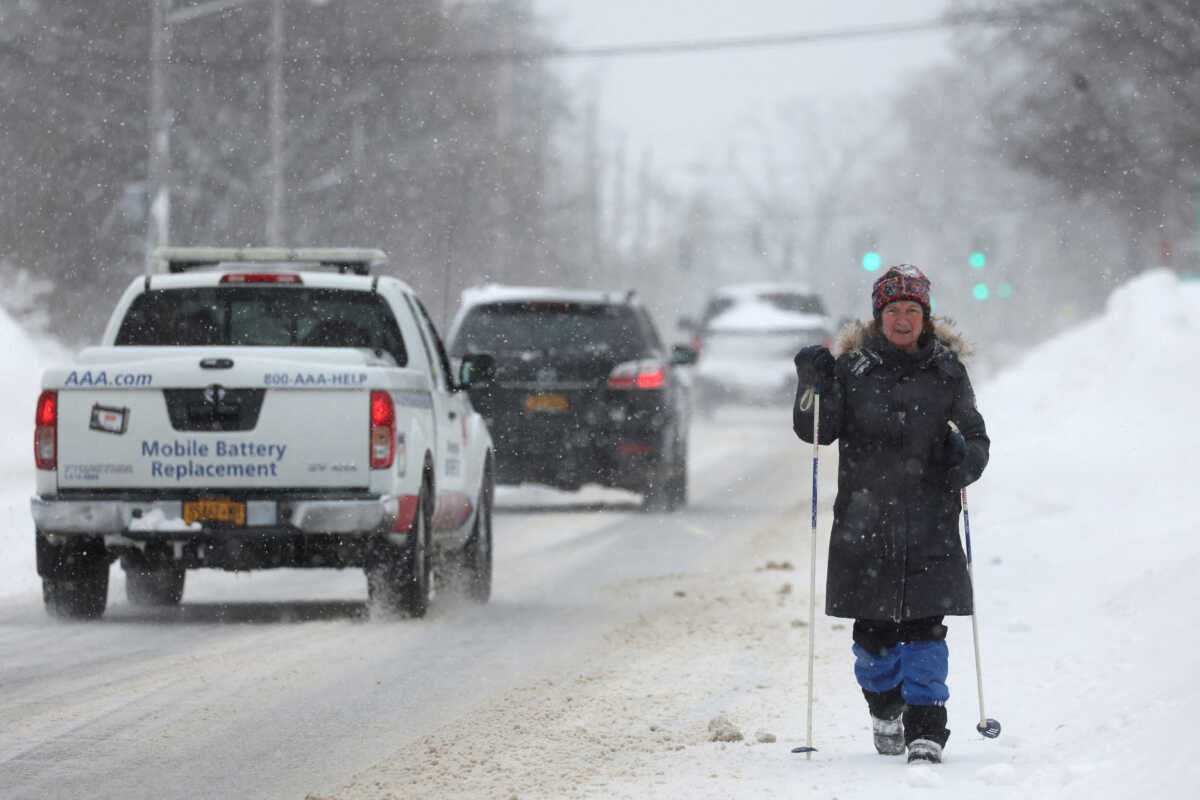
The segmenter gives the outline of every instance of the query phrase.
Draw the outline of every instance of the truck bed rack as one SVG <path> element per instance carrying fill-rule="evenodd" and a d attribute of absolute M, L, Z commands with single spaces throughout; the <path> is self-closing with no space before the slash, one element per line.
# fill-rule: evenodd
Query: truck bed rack
<path fill-rule="evenodd" d="M 350 273 L 360 275 L 369 274 L 372 266 L 388 260 L 383 250 L 364 248 L 242 248 L 204 247 L 162 247 L 154 250 L 152 255 L 155 260 L 166 262 L 169 273 L 180 273 L 195 269 L 203 269 L 225 264 L 282 265 L 294 265 L 309 264 L 324 268 L 331 268 L 342 274 Z"/>

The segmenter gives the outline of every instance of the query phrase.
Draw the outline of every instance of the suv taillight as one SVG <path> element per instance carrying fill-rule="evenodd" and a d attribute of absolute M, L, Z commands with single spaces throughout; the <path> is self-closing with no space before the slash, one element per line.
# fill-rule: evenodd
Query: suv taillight
<path fill-rule="evenodd" d="M 370 397 L 370 468 L 375 469 L 391 468 L 394 459 L 395 427 L 395 408 L 391 395 L 384 391 L 372 391 Z"/>
<path fill-rule="evenodd" d="M 666 369 L 663 363 L 655 359 L 646 359 L 619 363 L 611 372 L 607 382 L 608 388 L 625 390 L 638 389 L 651 389 L 662 388 L 666 380 Z"/>
<path fill-rule="evenodd" d="M 51 470 L 56 469 L 57 451 L 57 391 L 43 391 L 39 397 L 37 404 L 35 418 L 35 432 L 34 451 L 36 467 L 40 469 Z"/>

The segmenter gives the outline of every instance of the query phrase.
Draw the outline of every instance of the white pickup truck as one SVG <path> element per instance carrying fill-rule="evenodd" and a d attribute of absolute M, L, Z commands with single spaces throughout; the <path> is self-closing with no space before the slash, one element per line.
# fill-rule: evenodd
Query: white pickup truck
<path fill-rule="evenodd" d="M 495 370 L 488 355 L 467 356 L 455 376 L 435 327 L 412 289 L 395 278 L 369 274 L 386 256 L 367 249 L 163 248 L 155 254 L 170 270 L 133 281 L 108 322 L 101 346 L 84 349 L 73 363 L 45 371 L 35 412 L 36 495 L 32 499 L 38 569 L 49 614 L 75 618 L 98 617 L 106 608 L 110 564 L 118 559 L 126 574 L 127 599 L 135 605 L 179 604 L 187 569 L 252 570 L 279 567 L 364 568 L 371 605 L 420 617 L 430 601 L 435 566 L 475 602 L 486 602 L 491 591 L 493 462 L 491 437 L 459 378 L 486 383 Z"/>

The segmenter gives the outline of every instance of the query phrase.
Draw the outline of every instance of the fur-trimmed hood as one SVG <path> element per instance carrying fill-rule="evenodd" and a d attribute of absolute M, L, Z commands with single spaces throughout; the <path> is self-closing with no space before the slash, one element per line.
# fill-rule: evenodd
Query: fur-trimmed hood
<path fill-rule="evenodd" d="M 832 351 L 835 356 L 851 353 L 861 348 L 871 334 L 883 335 L 875 322 L 865 322 L 854 320 L 845 324 L 838 334 Z M 971 353 L 971 346 L 957 329 L 950 318 L 936 316 L 931 318 L 934 330 L 934 338 L 964 363 Z"/>

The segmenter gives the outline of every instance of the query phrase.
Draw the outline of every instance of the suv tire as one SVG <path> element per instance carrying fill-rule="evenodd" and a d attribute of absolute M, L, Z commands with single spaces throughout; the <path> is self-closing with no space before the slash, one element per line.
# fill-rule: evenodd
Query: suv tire
<path fill-rule="evenodd" d="M 684 508 L 687 504 L 688 494 L 687 443 L 678 443 L 676 448 L 677 456 L 671 476 L 665 488 L 667 510 L 674 511 Z"/>
<path fill-rule="evenodd" d="M 643 511 L 665 511 L 670 512 L 678 510 L 686 505 L 688 492 L 687 457 L 687 442 L 674 438 L 670 457 L 664 460 L 656 471 L 655 475 L 645 489 L 643 499 Z"/>

